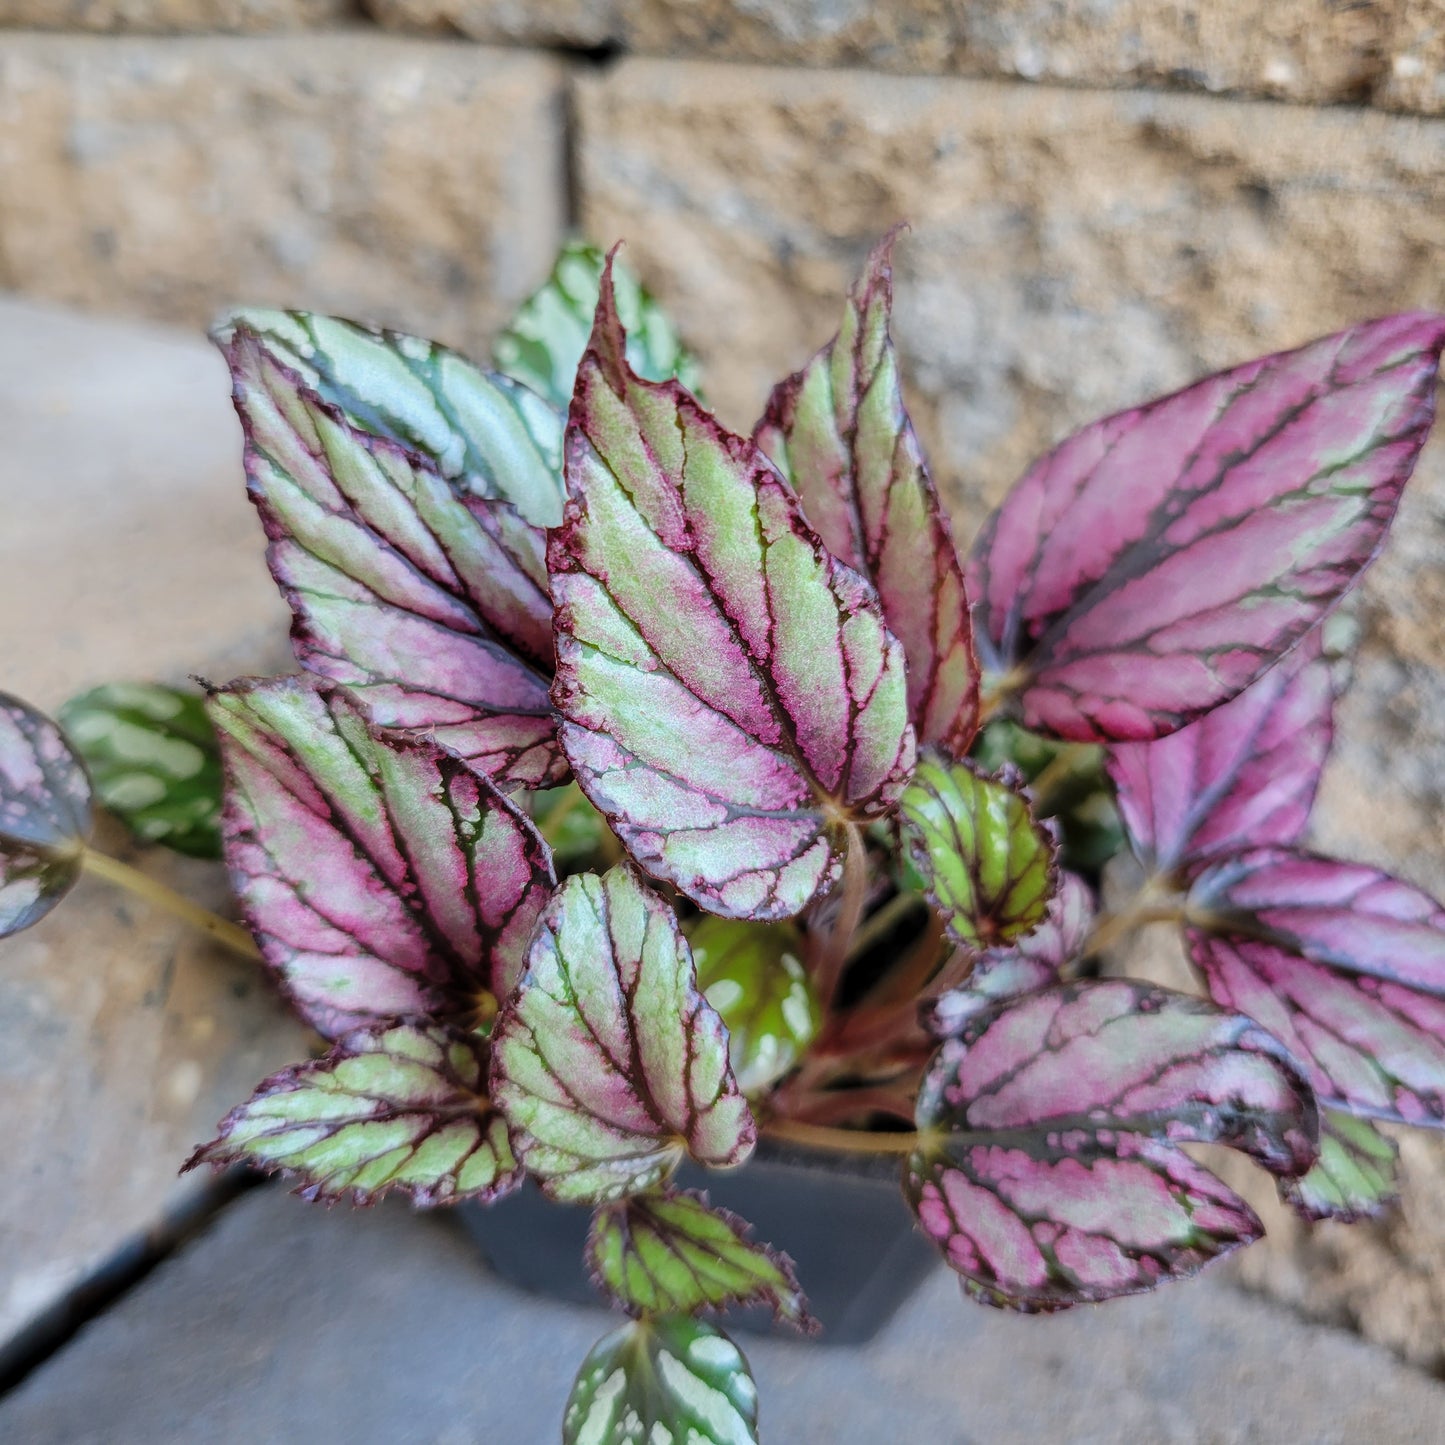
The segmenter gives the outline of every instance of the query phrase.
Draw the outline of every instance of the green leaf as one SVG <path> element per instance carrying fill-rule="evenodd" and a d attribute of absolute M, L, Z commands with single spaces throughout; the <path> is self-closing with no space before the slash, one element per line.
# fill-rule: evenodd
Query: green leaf
<path fill-rule="evenodd" d="M 437 1027 L 401 1025 L 346 1034 L 324 1059 L 284 1070 L 262 1083 L 251 1100 L 226 1116 L 215 1140 L 197 1150 L 186 1166 L 239 1163 L 300 1178 L 299 1194 L 311 1200 L 335 1200 L 349 1195 L 354 1203 L 369 1203 L 394 1188 L 409 1194 L 418 1205 L 429 1206 L 469 1199 L 493 1200 L 520 1182 L 521 1172 L 510 1147 L 506 1125 L 485 1094 L 487 1049 L 480 1037 Z"/>
<path fill-rule="evenodd" d="M 755 1096 L 786 1075 L 796 1064 L 823 1024 L 821 1010 L 813 987 L 801 963 L 801 939 L 796 928 L 787 923 L 771 925 L 707 916 L 691 930 L 689 938 L 698 973 L 698 985 L 729 1030 L 731 1063 L 744 1095 Z"/>
<path fill-rule="evenodd" d="M 1326 1219 L 1351 1222 L 1376 1216 L 1398 1200 L 1401 1186 L 1397 1145 L 1371 1122 L 1336 1110 L 1321 1110 L 1319 1161 L 1301 1178 L 1280 1181 L 1280 1196 L 1305 1218 L 1314 1221 Z"/>
<path fill-rule="evenodd" d="M 564 412 L 570 403 L 578 368 L 591 331 L 606 257 L 600 249 L 578 240 L 565 244 L 547 281 L 525 301 L 509 326 L 499 336 L 492 351 L 498 370 L 521 382 Z M 628 360 L 638 375 L 659 382 L 675 377 L 691 390 L 697 391 L 698 362 L 684 346 L 660 306 L 624 265 L 613 270 L 619 314 L 629 334 Z"/>
<path fill-rule="evenodd" d="M 586 1257 L 595 1282 L 622 1308 L 636 1315 L 694 1314 L 701 1309 L 764 1303 L 773 1309 L 775 1317 L 805 1330 L 815 1329 L 789 1257 L 747 1240 L 752 1226 L 730 1212 L 709 1207 L 706 1194 L 670 1189 L 639 1194 L 596 1211 L 588 1239 Z"/>
<path fill-rule="evenodd" d="M 629 864 L 603 875 L 573 875 L 556 891 L 537 923 L 523 977 L 499 1016 L 493 1034 L 493 1095 L 513 1127 L 515 1148 L 546 1193 L 557 1200 L 602 1203 L 650 1187 L 668 1176 L 687 1153 L 705 1165 L 738 1165 L 751 1153 L 757 1131 L 729 1065 L 727 1033 L 719 1016 L 697 990 L 691 954 L 672 909 Z"/>
<path fill-rule="evenodd" d="M 352 426 L 424 455 L 464 492 L 510 502 L 531 524 L 556 526 L 562 513 L 561 458 L 562 412 L 511 378 L 483 370 L 445 346 L 403 333 L 370 328 L 344 319 L 305 312 L 244 308 L 231 313 L 213 335 L 225 350 L 240 327 L 260 335 L 274 356 L 292 369 Z"/>
<path fill-rule="evenodd" d="M 630 1323 L 602 1339 L 587 1356 L 575 1381 L 564 1416 L 563 1445 L 757 1445 L 757 1393 L 746 1359 L 725 1333 L 701 1321 L 675 1316 Z"/>
<path fill-rule="evenodd" d="M 199 695 L 156 684 L 117 683 L 100 686 L 66 702 L 58 719 L 86 764 L 99 800 L 141 839 L 194 857 L 219 858 L 221 853 L 220 819 L 222 780 L 219 745 Z"/>
<path fill-rule="evenodd" d="M 1029 933 L 1044 917 L 1056 884 L 1055 850 L 1049 831 L 1031 815 L 1028 802 L 1007 774 L 1002 778 L 987 777 L 968 762 L 956 762 L 933 750 L 924 755 L 900 803 L 904 835 L 929 897 L 942 916 L 951 937 L 963 947 L 985 949 L 1008 943 Z"/>

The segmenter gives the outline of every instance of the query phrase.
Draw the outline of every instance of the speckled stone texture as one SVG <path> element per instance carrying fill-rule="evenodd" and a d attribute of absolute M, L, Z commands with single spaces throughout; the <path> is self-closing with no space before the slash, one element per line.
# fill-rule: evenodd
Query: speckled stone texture
<path fill-rule="evenodd" d="M 560 237 L 565 205 L 561 67 L 550 57 L 372 35 L 152 39 L 25 34 L 0 38 L 0 285 L 58 301 L 203 326 L 233 303 L 304 305 L 397 323 L 461 344 L 480 344 L 546 273 Z"/>
<path fill-rule="evenodd" d="M 242 32 L 304 29 L 356 17 L 360 0 L 0 0 L 0 26 L 32 27 L 40 29 L 153 33 L 208 32 Z"/>

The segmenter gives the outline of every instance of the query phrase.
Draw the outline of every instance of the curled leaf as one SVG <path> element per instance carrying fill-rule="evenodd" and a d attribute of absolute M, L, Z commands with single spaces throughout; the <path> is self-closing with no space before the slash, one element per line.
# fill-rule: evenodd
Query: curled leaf
<path fill-rule="evenodd" d="M 554 884 L 548 850 L 528 819 L 475 770 L 430 742 L 377 733 L 341 690 L 294 678 L 236 684 L 211 694 L 207 710 L 220 735 L 228 782 L 224 823 L 226 858 L 247 921 L 278 979 L 309 1022 L 329 1038 L 363 1025 L 419 1015 L 464 1022 L 486 1018 L 517 981 L 534 924 Z"/>
<path fill-rule="evenodd" d="M 607 259 L 601 250 L 584 242 L 570 241 L 561 249 L 548 280 L 528 298 L 494 344 L 493 355 L 498 369 L 524 384 L 565 414 L 572 397 L 577 371 L 588 342 Z M 639 376 L 659 382 L 674 377 L 691 390 L 697 390 L 698 364 L 682 344 L 664 311 L 624 265 L 615 264 L 613 275 L 618 313 L 628 333 L 627 359 Z"/>
<path fill-rule="evenodd" d="M 966 761 L 956 762 L 939 753 L 925 753 L 900 801 L 904 837 L 931 901 L 943 918 L 950 936 L 963 947 L 983 950 L 1022 938 L 1044 919 L 1055 885 L 1054 842 L 1047 827 L 1033 818 L 1026 797 L 1007 779 L 985 777 Z"/>
<path fill-rule="evenodd" d="M 678 383 L 644 383 L 630 368 L 609 280 L 605 274 L 595 329 L 579 373 L 566 444 L 569 499 L 564 524 L 548 537 L 558 656 L 553 699 L 562 719 L 559 735 L 578 781 L 640 864 L 713 913 L 772 920 L 797 913 L 839 877 L 851 822 L 881 815 L 896 801 L 914 761 L 902 648 L 887 630 L 873 589 L 831 557 L 804 520 L 795 495 L 752 442 L 726 432 Z"/>
<path fill-rule="evenodd" d="M 1291 654 L 1235 698 L 1167 738 L 1150 743 L 1121 744 L 1110 750 L 1109 771 L 1116 787 L 1119 808 L 1137 855 L 1147 868 L 1162 873 L 1244 847 L 1295 843 L 1305 830 L 1333 735 L 1334 684 L 1320 629 L 1316 627 Z"/>
<path fill-rule="evenodd" d="M 162 844 L 181 853 L 207 859 L 221 856 L 220 814 L 222 785 L 219 746 L 199 695 L 156 684 L 116 683 L 95 688 L 67 702 L 58 714 L 62 727 L 87 766 L 99 800 L 144 841 Z"/>
<path fill-rule="evenodd" d="M 515 1147 L 528 1170 L 555 1200 L 601 1203 L 650 1187 L 668 1176 L 685 1155 L 715 1166 L 740 1163 L 753 1149 L 756 1128 L 729 1065 L 727 1029 L 697 989 L 692 957 L 672 910 L 626 863 L 602 876 L 576 875 L 562 882 L 539 919 L 521 982 L 500 1015 L 493 1036 L 493 1095 L 513 1127 Z"/>
<path fill-rule="evenodd" d="M 228 347 L 236 405 L 245 432 L 248 487 L 267 530 L 269 565 L 294 613 L 293 644 L 303 667 L 349 686 L 382 726 L 425 731 L 505 784 L 543 785 L 565 777 L 548 696 L 552 663 L 551 608 L 545 571 L 543 534 L 505 501 L 459 498 L 439 470 L 419 455 L 354 428 L 271 355 L 260 338 L 242 327 Z"/>
<path fill-rule="evenodd" d="M 1334 604 L 1376 553 L 1431 424 L 1445 317 L 1411 313 L 1373 321 L 1288 353 L 1263 358 L 1141 407 L 1097 422 L 1062 443 L 1027 472 L 986 526 L 973 551 L 968 578 L 980 657 L 1004 689 L 1017 692 L 1027 726 L 1073 740 L 1142 741 L 1166 735 L 1242 691 L 1293 645 Z"/>
<path fill-rule="evenodd" d="M 560 474 L 561 436 L 565 402 L 559 409 L 508 377 L 486 372 L 440 344 L 395 331 L 375 329 L 335 317 L 304 312 L 244 308 L 234 311 L 214 333 L 223 350 L 230 351 L 237 333 L 245 330 L 262 339 L 268 352 L 292 371 L 355 429 L 399 443 L 405 449 L 429 458 L 461 492 L 510 502 L 526 520 L 540 527 L 557 524 L 563 501 Z"/>
<path fill-rule="evenodd" d="M 681 1315 L 632 1322 L 603 1338 L 588 1355 L 579 1372 L 567 1404 L 562 1433 L 563 1445 L 721 1445 L 757 1445 L 757 1392 L 745 1358 L 728 1337 L 710 1324 Z"/>
<path fill-rule="evenodd" d="M 84 767 L 55 723 L 19 698 L 0 692 L 0 938 L 33 926 L 57 905 L 79 877 L 84 844 L 91 827 L 91 789 Z"/>
<path fill-rule="evenodd" d="M 1296 1179 L 1279 1181 L 1280 1196 L 1307 1220 L 1349 1222 L 1378 1216 L 1398 1200 L 1400 1191 L 1398 1147 L 1371 1122 L 1332 1109 L 1321 1112 L 1320 1158 L 1308 1172 Z"/>
<path fill-rule="evenodd" d="M 596 1283 L 622 1308 L 637 1316 L 687 1314 L 734 1305 L 767 1304 L 777 1317 L 806 1331 L 817 1327 L 810 1317 L 789 1257 L 749 1240 L 750 1226 L 731 1212 L 710 1207 L 704 1194 L 669 1189 L 638 1194 L 596 1210 L 587 1241 L 587 1261 Z"/>
<path fill-rule="evenodd" d="M 720 1015 L 728 1031 L 731 1064 L 741 1090 L 751 1097 L 772 1085 L 793 1069 L 822 1026 L 821 1010 L 814 988 L 801 962 L 802 945 L 796 929 L 786 924 L 769 925 L 704 916 L 688 937 L 697 968 L 698 987 Z"/>
<path fill-rule="evenodd" d="M 1189 895 L 1185 931 L 1191 957 L 1204 976 L 1210 995 L 1224 1006 L 1249 1013 L 1306 1064 L 1319 1097 L 1358 1115 L 1445 1128 L 1445 908 L 1423 892 L 1378 870 L 1287 849 L 1260 849 L 1223 860 L 1200 876 Z"/>
<path fill-rule="evenodd" d="M 1176 1146 L 1189 1142 L 1223 1142 L 1248 1153 L 1278 1174 L 1298 1176 L 1315 1162 L 1318 1119 L 1309 1086 L 1283 1048 L 1250 1019 L 1222 1012 L 1202 1000 L 1122 980 L 1067 985 L 977 1014 L 938 1052 L 925 1075 L 916 1109 L 922 1140 L 905 1167 L 905 1191 L 921 1223 L 976 1299 L 1025 1311 L 1050 1310 L 1142 1291 L 1188 1274 L 1262 1233 L 1248 1206 Z"/>
<path fill-rule="evenodd" d="M 284 1070 L 261 1083 L 252 1099 L 226 1116 L 214 1141 L 198 1149 L 186 1165 L 243 1163 L 268 1173 L 280 1171 L 301 1181 L 295 1192 L 308 1199 L 369 1204 L 393 1189 L 406 1193 L 421 1207 L 470 1200 L 493 1201 L 519 1183 L 523 1174 L 512 1153 L 505 1123 L 486 1097 L 487 1050 L 480 1037 L 433 1026 L 401 1025 L 346 1034 L 324 1059 Z"/>
<path fill-rule="evenodd" d="M 978 679 L 963 574 L 946 517 L 903 402 L 896 353 L 890 337 L 892 233 L 874 251 L 846 306 L 841 332 L 806 367 L 775 388 L 756 433 L 757 441 L 794 485 L 810 521 L 831 554 L 876 584 L 887 624 L 902 643 L 908 663 L 908 700 L 920 743 L 938 743 L 958 757 L 968 753 L 978 722 Z"/>

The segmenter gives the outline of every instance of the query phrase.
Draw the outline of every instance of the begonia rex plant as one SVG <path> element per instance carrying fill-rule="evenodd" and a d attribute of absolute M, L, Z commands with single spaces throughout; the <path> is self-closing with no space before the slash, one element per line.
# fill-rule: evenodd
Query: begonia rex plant
<path fill-rule="evenodd" d="M 777 388 L 752 436 L 729 432 L 696 397 L 694 364 L 650 297 L 599 253 L 571 246 L 481 369 L 442 346 L 313 314 L 239 311 L 220 329 L 272 571 L 292 610 L 299 675 L 206 688 L 226 781 L 218 827 L 244 919 L 268 969 L 330 1050 L 266 1080 L 191 1160 L 287 1172 L 310 1199 L 496 1200 L 530 1176 L 553 1201 L 594 1211 L 587 1257 L 598 1288 L 631 1317 L 584 1361 L 562 1419 L 566 1444 L 756 1441 L 758 1402 L 742 1353 L 705 1313 L 760 1302 L 802 1330 L 812 1321 L 789 1259 L 672 1177 L 682 1161 L 735 1168 L 764 1136 L 791 1146 L 898 1155 L 906 1203 L 976 1300 L 1028 1312 L 1108 1299 L 1189 1275 L 1261 1234 L 1249 1205 L 1180 1146 L 1220 1142 L 1253 1157 L 1306 1218 L 1363 1218 L 1395 1192 L 1395 1147 L 1376 1123 L 1445 1123 L 1445 912 L 1408 883 L 1301 846 L 1330 738 L 1338 674 L 1323 624 L 1378 550 L 1431 423 L 1445 316 L 1395 315 L 1232 370 L 1079 431 L 1026 472 L 962 561 L 903 403 L 889 325 L 891 236 L 871 254 L 832 342 Z M 15 932 L 51 909 L 87 862 L 92 784 L 146 836 L 204 853 L 217 841 L 211 743 L 184 694 L 120 686 L 72 704 L 65 733 L 15 698 L 0 707 L 0 925 Z M 1202 984 L 1198 996 L 1099 973 L 1100 955 L 1137 923 L 1176 920 Z M 1121 824 L 1146 876 L 1134 902 L 1100 917 L 1095 885 Z"/>

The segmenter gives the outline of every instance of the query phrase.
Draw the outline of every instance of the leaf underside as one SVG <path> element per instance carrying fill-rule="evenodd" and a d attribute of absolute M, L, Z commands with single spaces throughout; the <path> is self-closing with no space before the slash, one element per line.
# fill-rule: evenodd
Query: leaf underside
<path fill-rule="evenodd" d="M 220 821 L 222 785 L 219 747 L 199 695 L 156 684 L 116 683 L 98 687 L 68 701 L 58 714 L 62 726 L 87 767 L 98 799 L 143 841 L 161 844 L 183 854 L 204 858 L 221 857 Z"/>
<path fill-rule="evenodd" d="M 428 732 L 504 784 L 547 785 L 566 777 L 548 697 L 553 653 L 544 535 L 505 500 L 460 497 L 435 464 L 395 443 L 357 430 L 270 353 L 261 338 L 241 327 L 226 350 L 244 433 L 248 488 L 269 536 L 268 563 L 294 614 L 293 646 L 304 668 L 347 685 L 381 726 Z"/>
<path fill-rule="evenodd" d="M 553 699 L 562 719 L 560 738 L 578 781 L 640 864 L 712 913 L 771 920 L 795 914 L 833 883 L 841 870 L 849 821 L 879 816 L 895 802 L 914 760 L 902 649 L 883 624 L 876 593 L 826 552 L 804 520 L 795 495 L 751 441 L 725 432 L 678 383 L 644 383 L 628 367 L 610 285 L 605 277 L 596 326 L 580 370 L 566 441 L 567 514 L 548 540 L 558 653 Z"/>
<path fill-rule="evenodd" d="M 1285 659 L 1237 697 L 1167 738 L 1150 743 L 1121 744 L 1110 750 L 1109 773 L 1115 784 L 1119 809 L 1137 856 L 1151 871 L 1166 872 L 1245 847 L 1296 843 L 1305 831 L 1333 734 L 1334 683 L 1320 628 L 1313 629 Z"/>
<path fill-rule="evenodd" d="M 1088 426 L 1034 465 L 991 518 L 974 548 L 968 574 L 978 646 L 986 666 L 1016 685 L 1026 725 L 1071 740 L 1143 741 L 1166 735 L 1246 688 L 1328 611 L 1377 551 L 1431 423 L 1445 317 L 1416 314 L 1385 318 L 1207 379 L 1188 389 Z"/>
<path fill-rule="evenodd" d="M 710 1324 L 686 1317 L 672 1316 L 630 1323 L 600 1340 L 583 1362 L 567 1404 L 562 1435 L 563 1445 L 757 1445 L 757 1392 L 745 1358 L 727 1336 Z"/>
<path fill-rule="evenodd" d="M 808 518 L 831 553 L 877 586 L 887 625 L 902 642 L 907 659 L 909 711 L 921 743 L 937 743 L 956 756 L 966 756 L 978 727 L 978 680 L 963 574 L 946 517 L 903 403 L 896 354 L 890 335 L 892 234 L 875 249 L 848 302 L 840 333 L 801 371 L 776 387 L 756 434 L 757 441 L 794 485 Z"/>
<path fill-rule="evenodd" d="M 899 803 L 904 836 L 914 864 L 924 881 L 928 897 L 943 919 L 950 937 L 963 947 L 983 950 L 1020 939 L 1043 921 L 1056 884 L 1055 847 L 1048 827 L 1033 819 L 1027 799 L 1014 785 L 1013 777 L 987 778 L 968 762 L 956 762 L 939 752 L 924 753 Z"/>
<path fill-rule="evenodd" d="M 639 1194 L 597 1210 L 585 1250 L 594 1281 L 618 1305 L 634 1315 L 694 1314 L 700 1310 L 752 1304 L 769 1305 L 776 1317 L 806 1331 L 814 1328 L 789 1257 L 748 1239 L 751 1227 L 730 1212 L 709 1207 L 706 1196 L 689 1191 L 669 1190 Z"/>
<path fill-rule="evenodd" d="M 548 849 L 529 821 L 478 772 L 427 740 L 408 740 L 376 731 L 342 691 L 299 678 L 235 684 L 212 694 L 207 708 L 221 738 L 228 783 L 224 823 L 227 862 L 248 923 L 281 983 L 308 1021 L 328 1038 L 360 1026 L 418 1015 L 465 1023 L 509 993 L 521 971 L 529 936 L 554 883 Z"/>
<path fill-rule="evenodd" d="M 1191 893 L 1186 937 L 1192 959 L 1203 974 L 1210 995 L 1224 1006 L 1251 1014 L 1307 1066 L 1320 1100 L 1353 1113 L 1411 1124 L 1445 1128 L 1445 910 L 1430 896 L 1378 870 L 1289 849 L 1260 849 L 1223 860 L 1200 877 Z"/>
<path fill-rule="evenodd" d="M 21 699 L 0 692 L 0 938 L 16 933 L 37 923 L 59 903 L 80 875 L 82 849 L 91 827 L 91 789 L 84 767 L 55 723 Z"/>
<path fill-rule="evenodd" d="M 393 1189 L 408 1194 L 417 1205 L 426 1207 L 473 1199 L 489 1203 L 519 1184 L 523 1175 L 509 1144 L 507 1126 L 486 1096 L 487 1050 L 481 1038 L 434 1026 L 402 1025 L 346 1034 L 323 1060 L 286 1069 L 264 1082 L 252 1098 L 222 1121 L 217 1139 L 197 1150 L 186 1167 L 243 1163 L 266 1172 L 283 1172 L 301 1180 L 295 1192 L 310 1200 L 370 1203 Z"/>
<path fill-rule="evenodd" d="M 964 1281 L 966 1291 L 985 1303 L 1027 1311 L 1046 1311 L 1137 1292 L 1188 1274 L 1262 1233 L 1247 1204 L 1176 1146 L 1189 1142 L 1223 1142 L 1245 1151 L 1278 1174 L 1299 1175 L 1315 1161 L 1318 1121 L 1309 1087 L 1283 1049 L 1248 1018 L 1222 1013 L 1203 1000 L 1120 980 L 1067 985 L 971 1017 L 958 1040 L 944 1043 L 925 1075 L 916 1117 L 924 1140 L 905 1165 L 904 1186 L 920 1223 Z"/>
<path fill-rule="evenodd" d="M 738 1164 L 751 1153 L 756 1128 L 729 1066 L 727 1029 L 697 989 L 692 958 L 672 910 L 628 863 L 602 876 L 576 875 L 564 881 L 540 916 L 524 976 L 500 1015 L 493 1033 L 493 1095 L 513 1127 L 514 1145 L 528 1170 L 553 1199 L 597 1204 L 651 1187 L 667 1177 L 686 1154 L 714 1167 Z"/>
<path fill-rule="evenodd" d="M 1370 1121 L 1333 1110 L 1321 1112 L 1320 1159 L 1307 1173 L 1296 1179 L 1280 1181 L 1279 1194 L 1297 1213 L 1311 1221 L 1331 1220 L 1345 1223 L 1376 1217 L 1398 1201 L 1401 1187 L 1398 1147 Z"/>

